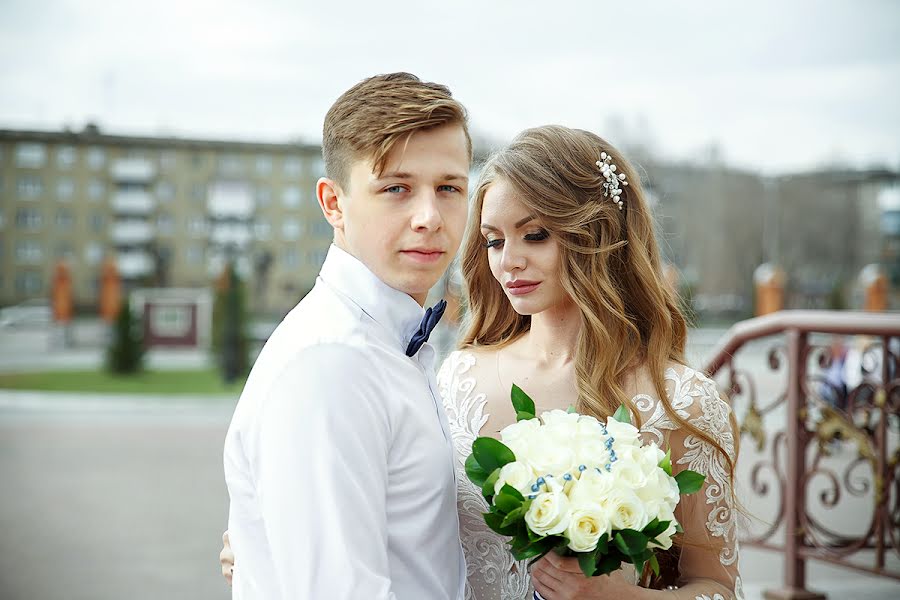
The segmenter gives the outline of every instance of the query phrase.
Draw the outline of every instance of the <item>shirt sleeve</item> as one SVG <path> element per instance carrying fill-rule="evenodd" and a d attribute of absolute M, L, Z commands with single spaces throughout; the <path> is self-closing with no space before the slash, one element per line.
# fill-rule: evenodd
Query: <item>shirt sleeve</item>
<path fill-rule="evenodd" d="M 386 395 L 382 391 L 384 383 L 361 349 L 337 344 L 306 348 L 276 377 L 264 399 L 258 417 L 257 454 L 255 480 L 272 559 L 283 598 L 394 599 L 387 556 L 386 496 L 391 430 Z"/>

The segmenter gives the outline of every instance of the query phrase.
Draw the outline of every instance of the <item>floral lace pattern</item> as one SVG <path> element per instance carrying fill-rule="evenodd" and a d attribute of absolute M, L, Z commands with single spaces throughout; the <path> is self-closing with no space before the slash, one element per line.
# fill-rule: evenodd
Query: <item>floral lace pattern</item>
<path fill-rule="evenodd" d="M 481 517 L 488 507 L 479 490 L 466 478 L 464 464 L 471 451 L 472 444 L 489 418 L 486 394 L 478 392 L 476 377 L 470 372 L 477 361 L 472 352 L 458 351 L 450 354 L 442 365 L 437 377 L 438 387 L 448 418 L 456 453 L 460 534 L 467 565 L 466 600 L 520 600 L 532 596 L 526 561 L 515 561 L 509 553 L 505 539 L 490 530 Z M 720 539 L 722 547 L 719 558 L 723 567 L 734 573 L 733 598 L 743 599 L 742 586 L 735 566 L 738 556 L 736 519 L 733 510 L 734 503 L 725 459 L 711 445 L 697 436 L 689 435 L 684 438 L 684 452 L 675 460 L 676 464 L 708 475 L 703 491 L 708 509 L 706 524 L 709 536 Z M 687 368 L 680 373 L 671 367 L 665 374 L 666 383 L 672 386 L 671 403 L 677 414 L 713 437 L 734 457 L 734 440 L 729 421 L 730 408 L 719 396 L 715 382 L 695 370 Z M 658 401 L 647 395 L 638 395 L 633 399 L 643 418 L 642 434 L 646 443 L 655 441 L 661 446 L 667 445 L 666 433 L 678 430 Z M 696 599 L 726 600 L 717 592 L 711 595 L 693 594 Z"/>

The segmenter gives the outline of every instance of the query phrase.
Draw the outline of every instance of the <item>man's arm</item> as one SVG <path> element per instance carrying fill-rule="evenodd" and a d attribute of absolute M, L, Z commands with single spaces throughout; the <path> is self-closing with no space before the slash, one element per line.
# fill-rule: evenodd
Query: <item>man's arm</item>
<path fill-rule="evenodd" d="M 380 390 L 380 377 L 360 349 L 338 344 L 308 348 L 285 368 L 264 399 L 259 419 L 256 483 L 265 527 L 283 598 L 393 599 L 387 554 L 386 492 L 388 455 L 391 439 L 385 390 Z"/>

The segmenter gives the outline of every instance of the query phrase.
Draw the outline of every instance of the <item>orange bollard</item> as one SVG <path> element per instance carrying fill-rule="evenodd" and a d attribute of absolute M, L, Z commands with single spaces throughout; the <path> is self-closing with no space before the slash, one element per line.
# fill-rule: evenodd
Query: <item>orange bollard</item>
<path fill-rule="evenodd" d="M 779 267 L 771 263 L 765 263 L 756 268 L 754 275 L 754 279 L 756 299 L 755 315 L 760 316 L 779 311 L 784 308 L 784 296 L 786 277 L 783 270 Z"/>
<path fill-rule="evenodd" d="M 108 257 L 104 262 L 101 269 L 99 305 L 99 312 L 101 317 L 108 323 L 113 323 L 117 317 L 121 304 L 121 280 L 114 259 Z"/>

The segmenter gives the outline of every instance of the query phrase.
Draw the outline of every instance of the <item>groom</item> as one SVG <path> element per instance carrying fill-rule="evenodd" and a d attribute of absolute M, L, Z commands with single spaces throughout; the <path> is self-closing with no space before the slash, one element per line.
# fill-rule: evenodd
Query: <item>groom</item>
<path fill-rule="evenodd" d="M 317 198 L 325 217 L 334 229 L 334 240 L 313 290 L 290 312 L 269 339 L 252 370 L 235 412 L 225 441 L 224 466 L 230 498 L 229 535 L 238 563 L 233 580 L 234 598 L 275 600 L 332 599 L 460 600 L 464 594 L 465 566 L 459 541 L 452 445 L 434 376 L 434 349 L 423 340 L 438 315 L 422 310 L 429 290 L 441 277 L 459 247 L 467 216 L 467 184 L 472 152 L 465 111 L 445 87 L 402 72 L 369 78 L 344 93 L 329 110 L 324 123 L 323 148 L 327 176 L 317 182 Z"/>

